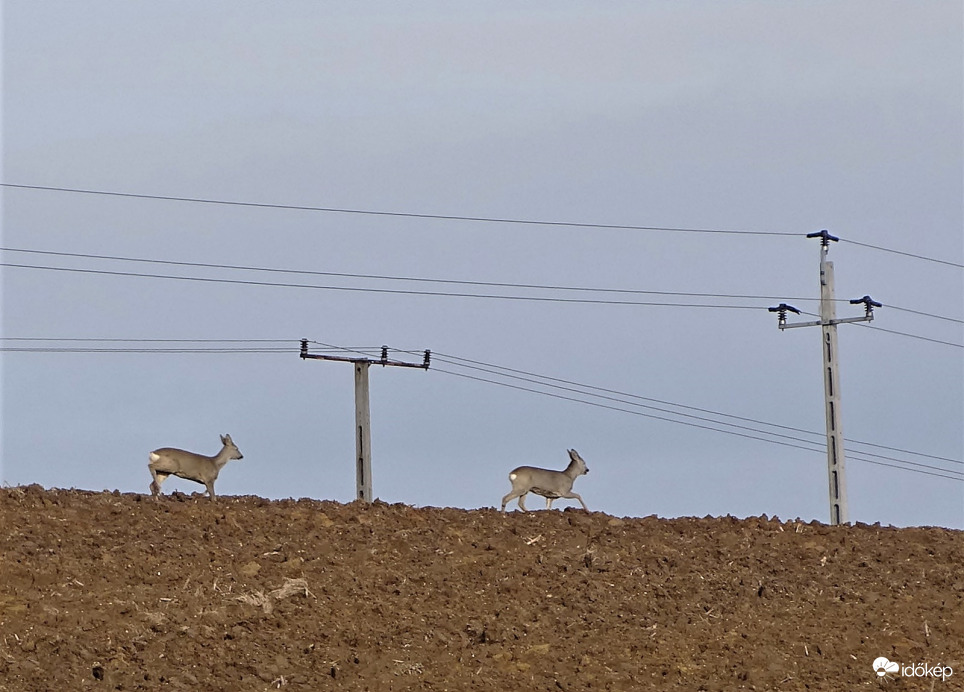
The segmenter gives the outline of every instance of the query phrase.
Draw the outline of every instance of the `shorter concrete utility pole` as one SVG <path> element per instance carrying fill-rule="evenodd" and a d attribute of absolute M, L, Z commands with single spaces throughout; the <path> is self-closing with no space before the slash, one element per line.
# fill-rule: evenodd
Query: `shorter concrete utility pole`
<path fill-rule="evenodd" d="M 830 525 L 849 523 L 844 445 L 841 414 L 836 324 L 873 321 L 873 307 L 881 307 L 880 303 L 873 301 L 870 296 L 848 301 L 852 304 L 864 304 L 865 316 L 837 319 L 835 307 L 833 263 L 827 260 L 829 243 L 839 241 L 826 230 L 807 234 L 807 238 L 821 238 L 820 279 L 821 296 L 820 303 L 820 319 L 815 321 L 787 324 L 787 312 L 800 313 L 795 307 L 783 303 L 768 310 L 778 314 L 778 329 L 814 326 L 822 326 L 826 421 L 828 476 L 830 507 Z"/>
<path fill-rule="evenodd" d="M 371 504 L 373 498 L 372 487 L 370 409 L 369 398 L 369 367 L 373 364 L 384 366 L 390 366 L 429 369 L 431 352 L 425 349 L 422 364 L 388 360 L 388 346 L 382 346 L 381 358 L 377 360 L 366 358 L 348 357 L 314 354 L 308 353 L 308 339 L 302 339 L 300 355 L 301 359 L 314 359 L 354 363 L 355 397 L 355 414 L 356 426 L 355 431 L 356 453 L 356 498 Z"/>

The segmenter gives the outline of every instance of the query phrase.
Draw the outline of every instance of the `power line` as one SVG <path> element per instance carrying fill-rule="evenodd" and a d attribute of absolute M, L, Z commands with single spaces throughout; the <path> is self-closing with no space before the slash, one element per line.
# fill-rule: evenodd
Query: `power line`
<path fill-rule="evenodd" d="M 469 379 L 583 404 L 605 409 L 623 412 L 644 417 L 732 435 L 798 449 L 819 452 L 824 451 L 818 446 L 808 446 L 780 441 L 736 431 L 716 428 L 710 426 L 673 419 L 582 399 L 575 397 L 553 393 L 531 388 L 438 368 L 434 368 L 436 371 Z M 893 460 L 905 465 L 890 464 L 861 457 L 858 460 L 890 467 L 947 478 L 964 482 L 964 477 L 943 475 L 962 473 L 939 467 L 885 457 L 878 458 Z M 789 438 L 805 444 L 818 445 L 814 442 L 793 438 Z M 926 471 L 920 469 L 931 469 L 943 472 L 943 474 Z M 775 435 L 766 431 L 756 431 L 764 435 Z M 708 421 L 714 423 L 728 425 L 717 421 Z M 908 466 L 919 467 L 921 468 L 908 468 Z M 862 451 L 857 454 L 868 454 Z"/>
<path fill-rule="evenodd" d="M 45 341 L 68 342 L 110 342 L 133 343 L 289 343 L 296 342 L 296 339 L 188 339 L 166 338 L 157 339 L 149 338 L 102 338 L 80 337 L 0 337 L 0 341 Z"/>
<path fill-rule="evenodd" d="M 665 291 L 537 284 L 431 278 L 309 270 L 300 270 L 243 265 L 220 264 L 92 254 L 18 248 L 0 247 L 0 251 L 77 258 L 154 264 L 211 269 L 219 269 L 312 276 L 326 276 L 343 278 L 476 286 L 554 291 L 585 292 L 642 295 L 740 299 L 814 301 L 820 299 L 807 297 L 791 297 L 787 296 Z"/>
<path fill-rule="evenodd" d="M 433 371 L 491 384 L 591 406 L 625 413 L 711 431 L 813 452 L 824 451 L 818 446 L 807 446 L 774 440 L 760 436 L 693 423 L 636 411 L 598 402 L 589 401 L 575 397 L 544 391 L 532 388 L 438 368 Z M 943 478 L 964 483 L 964 477 L 949 475 L 959 472 L 905 461 L 900 463 L 922 468 L 917 468 L 868 459 L 861 456 L 851 455 L 854 460 L 916 473 Z M 925 468 L 937 469 L 943 473 L 925 470 Z M 799 441 L 808 444 L 817 445 L 805 440 Z M 764 435 L 771 434 L 760 430 Z"/>
<path fill-rule="evenodd" d="M 130 354 L 218 354 L 216 355 L 250 353 L 259 354 L 289 354 L 293 352 L 294 348 L 167 348 L 160 348 L 106 347 L 102 348 L 88 347 L 4 347 L 0 347 L 0 352 L 10 352 L 59 354 L 69 353 L 82 354 L 119 354 L 123 353 Z"/>
<path fill-rule="evenodd" d="M 0 251 L 63 257 L 190 267 L 313 276 L 327 276 L 343 278 L 476 286 L 554 291 L 587 292 L 641 295 L 766 300 L 818 301 L 819 298 L 800 296 L 695 292 L 667 291 L 522 283 L 449 279 L 311 270 L 301 270 L 245 265 L 167 260 L 149 258 L 4 247 L 0 247 Z M 964 324 L 964 320 L 888 304 L 888 308 L 938 319 Z M 840 299 L 836 302 L 847 303 L 847 299 Z"/>
<path fill-rule="evenodd" d="M 773 437 L 780 437 L 804 444 L 795 444 L 791 442 L 784 442 L 742 432 L 717 428 L 707 425 L 674 419 L 624 408 L 594 401 L 589 401 L 565 394 L 557 394 L 519 385 L 448 370 L 436 366 L 431 369 L 436 372 L 494 385 L 554 398 L 609 410 L 621 412 L 667 422 L 726 434 L 753 440 L 814 452 L 823 451 L 810 440 L 804 440 L 766 431 L 756 430 L 742 426 L 734 426 L 729 423 L 691 416 L 688 418 L 697 418 L 702 421 L 744 429 Z M 879 466 L 884 466 L 901 470 L 960 482 L 964 482 L 964 472 L 956 471 L 926 464 L 872 454 L 865 452 L 859 452 L 856 454 L 873 456 L 890 461 L 899 462 L 895 464 L 854 455 L 851 457 L 856 461 L 861 461 Z M 551 387 L 575 393 L 598 397 L 599 395 L 549 384 L 535 380 L 521 377 L 501 375 L 502 374 L 482 370 L 503 377 L 514 377 L 532 384 Z M 456 356 L 448 356 L 440 360 L 461 367 L 468 367 L 446 359 L 451 358 L 471 362 L 479 362 L 460 358 Z M 666 411 L 662 408 L 657 410 L 674 415 L 686 416 L 686 414 L 682 414 L 672 411 Z M 533 375 L 547 380 L 566 381 L 540 375 Z M 321 344 L 331 349 L 338 349 L 338 347 L 320 342 L 312 342 Z M 633 404 L 608 397 L 600 397 L 621 403 L 628 403 L 639 406 L 637 404 Z M 522 372 L 499 366 L 491 366 L 504 370 L 516 372 Z M 358 352 L 354 349 L 344 348 L 339 349 L 346 352 Z M 403 353 L 416 353 L 402 349 L 396 349 Z M 587 385 L 579 385 L 594 389 L 601 389 Z M 951 459 L 947 460 L 956 463 L 964 463 Z M 437 362 L 440 354 L 434 354 Z M 473 368 L 479 370 L 483 368 Z M 726 416 L 728 414 L 718 414 Z"/>
<path fill-rule="evenodd" d="M 893 330 L 873 325 L 861 323 L 854 323 L 859 327 L 891 334 L 915 339 L 927 342 L 959 348 L 964 348 L 964 344 L 943 340 L 933 338 L 915 334 Z M 820 317 L 818 313 L 813 313 L 801 310 L 800 314 L 816 317 Z"/>
<path fill-rule="evenodd" d="M 360 209 L 250 202 L 205 198 L 130 193 L 62 187 L 0 183 L 0 186 L 11 188 L 127 198 L 183 202 L 227 206 L 275 209 L 389 217 L 521 225 L 619 230 L 714 234 L 791 237 L 798 237 L 799 234 L 786 232 L 672 227 L 552 221 L 494 217 L 369 210 Z"/>
<path fill-rule="evenodd" d="M 746 300 L 779 300 L 814 301 L 819 299 L 807 297 L 791 297 L 771 295 L 666 291 L 480 281 L 305 270 L 142 258 L 4 247 L 0 247 L 0 251 L 65 257 L 200 268 L 359 279 L 477 286 L 534 290 L 645 295 Z M 391 293 L 414 295 L 571 303 L 643 306 L 696 307 L 728 309 L 758 309 L 759 306 L 616 300 L 523 296 L 435 291 L 397 290 L 366 287 L 322 286 L 316 285 L 157 274 L 8 263 L 0 264 L 9 267 L 119 276 L 293 288 L 303 288 L 321 290 Z M 876 327 L 870 327 L 886 332 L 940 344 L 964 348 L 957 343 Z M 887 304 L 892 309 L 963 324 L 963 320 Z M 836 302 L 848 302 L 841 299 Z"/>
<path fill-rule="evenodd" d="M 281 353 L 288 354 L 299 351 L 299 339 L 147 339 L 70 337 L 66 338 L 36 337 L 0 337 L 0 342 L 15 342 L 16 346 L 0 346 L 0 352 L 49 353 L 99 353 L 184 354 Z M 88 345 L 55 346 L 46 345 L 51 343 L 84 344 Z M 381 347 L 360 347 L 373 353 Z M 124 346 L 114 345 L 108 346 L 100 344 L 138 344 Z M 341 351 L 340 347 L 320 350 Z M 267 344 L 280 344 L 273 347 Z"/>
<path fill-rule="evenodd" d="M 891 309 L 927 317 L 937 319 L 948 321 L 960 324 L 964 324 L 964 319 L 955 318 L 917 310 L 896 306 L 888 303 L 883 306 Z M 794 298 L 789 298 L 786 300 L 798 300 Z M 836 302 L 843 302 L 842 298 Z"/>
<path fill-rule="evenodd" d="M 70 337 L 0 337 L 0 341 L 35 342 L 77 342 L 126 343 L 193 343 L 216 344 L 254 344 L 261 343 L 298 344 L 300 340 L 295 338 L 269 339 L 198 339 L 176 338 L 116 338 Z M 381 347 L 329 347 L 333 351 L 341 351 L 347 348 L 360 348 L 374 351 Z"/>
<path fill-rule="evenodd" d="M 601 392 L 627 398 L 653 402 L 664 405 L 707 414 L 809 435 L 822 436 L 824 433 L 764 421 L 757 419 L 729 414 L 709 409 L 696 407 L 596 386 L 543 375 L 437 352 L 432 355 L 437 361 L 448 362 L 453 365 L 475 369 L 502 376 L 501 370 L 521 376 L 517 378 L 541 384 L 538 380 L 543 380 L 549 383 L 555 382 L 583 389 Z M 964 461 L 907 450 L 863 441 L 845 437 L 846 442 L 867 446 L 964 465 Z M 591 396 L 596 396 L 590 392 L 585 393 Z M 466 362 L 471 365 L 461 365 Z"/>
<path fill-rule="evenodd" d="M 873 330 L 887 333 L 916 339 L 928 342 L 955 347 L 956 348 L 964 348 L 964 344 L 957 343 L 903 332 L 884 328 L 874 325 L 859 324 L 858 326 Z"/>
<path fill-rule="evenodd" d="M 760 310 L 760 306 L 744 305 L 621 300 L 494 294 L 396 289 L 305 284 L 162 274 L 131 272 L 0 262 L 0 266 L 5 267 L 97 275 L 158 279 L 206 283 L 269 287 L 417 296 L 445 297 L 569 304 L 691 308 L 742 310 Z M 960 348 L 964 348 L 962 344 L 870 325 L 858 325 L 866 328 L 937 344 Z M 800 314 L 815 315 L 802 310 Z M 674 294 L 682 296 L 688 294 Z"/>
<path fill-rule="evenodd" d="M 30 346 L 0 347 L 0 351 L 46 353 L 289 353 L 298 349 L 299 339 L 221 339 L 46 337 L 0 337 L 0 342 L 30 343 Z M 662 412 L 795 440 L 799 439 L 701 417 L 634 403 L 617 397 L 644 401 L 792 432 L 818 436 L 823 434 L 804 429 L 677 403 L 553 377 L 447 354 L 437 352 L 433 354 L 436 361 L 541 385 L 555 387 L 554 383 L 560 383 L 559 389 L 652 409 Z M 378 355 L 381 346 L 338 346 L 311 341 L 316 350 L 365 356 Z M 850 443 L 964 465 L 964 461 L 847 438 Z M 165 347 L 106 347 L 100 346 L 68 347 L 40 346 L 39 343 L 132 344 L 165 344 Z M 171 347 L 167 344 L 205 344 L 205 346 Z M 880 455 L 871 456 L 901 462 L 906 461 Z M 271 347 L 259 346 L 263 344 L 284 344 Z M 400 350 L 420 356 L 420 352 Z M 614 396 L 599 396 L 592 391 Z"/>
<path fill-rule="evenodd" d="M 116 271 L 0 262 L 0 266 L 6 267 L 97 275 L 188 281 L 207 283 L 305 289 L 401 295 L 467 298 L 556 303 L 641 306 L 729 309 L 760 310 L 760 306 L 724 304 L 687 303 L 579 298 L 565 298 L 542 296 L 531 296 L 416 290 L 305 284 L 162 274 Z"/>
<path fill-rule="evenodd" d="M 936 263 L 959 268 L 964 268 L 964 264 L 930 257 L 874 245 L 841 238 L 840 237 L 839 241 L 855 245 L 866 248 L 899 255 L 907 257 Z"/>
<path fill-rule="evenodd" d="M 504 378 L 519 380 L 527 384 L 565 391 L 565 395 L 435 367 L 438 372 L 491 384 L 653 419 L 809 451 L 821 451 L 816 442 L 802 438 L 629 401 L 624 398 L 656 402 L 664 405 L 789 431 L 812 435 L 820 434 L 811 431 L 632 394 L 454 356 L 435 353 L 436 361 Z M 296 339 L 134 339 L 71 337 L 66 338 L 0 337 L 1 342 L 57 342 L 93 344 L 166 344 L 162 346 L 30 346 L 0 347 L 1 352 L 61 353 L 208 354 L 289 354 L 295 350 Z M 963 472 L 859 450 L 856 460 L 964 482 Z M 344 347 L 311 340 L 325 351 L 367 355 L 379 352 L 381 347 Z M 854 443 L 956 464 L 964 464 L 958 460 L 850 439 Z M 664 415 L 658 415 L 613 405 L 622 404 L 652 410 Z M 587 396 L 602 399 L 606 404 L 581 398 Z M 293 345 L 269 347 L 263 344 L 289 344 Z M 731 429 L 715 427 L 721 425 Z"/>
<path fill-rule="evenodd" d="M 605 394 L 596 394 L 588 390 L 602 391 L 624 397 L 653 401 L 657 400 L 619 392 L 529 373 L 525 376 L 505 373 L 491 369 L 458 363 L 443 354 L 435 353 L 434 357 L 437 362 L 444 362 L 461 367 L 480 371 L 500 377 L 518 380 L 563 391 L 648 409 L 701 422 L 727 426 L 736 430 L 747 431 L 807 444 L 817 444 L 812 441 L 793 436 L 694 415 L 638 403 Z M 819 433 L 703 409 L 667 402 L 659 402 L 673 407 L 699 411 L 713 415 L 751 422 L 761 425 L 813 435 L 819 435 Z M 861 451 L 863 455 L 929 469 L 952 473 L 963 473 L 931 465 L 914 462 L 869 452 Z M 919 455 L 963 465 L 964 461 L 926 455 Z M 907 450 L 901 450 L 880 445 L 870 445 L 877 447 L 910 454 L 918 454 Z M 633 413 L 662 420 L 668 420 L 660 416 L 655 416 L 634 411 Z M 519 371 L 499 366 L 490 366 L 502 370 L 519 373 Z M 570 387 L 554 384 L 550 382 L 565 382 L 574 386 Z M 732 434 L 741 434 L 729 430 L 724 431 L 714 428 L 707 428 Z M 685 421 L 672 420 L 677 423 L 690 424 Z M 750 434 L 750 439 L 761 439 Z M 696 427 L 707 427 L 697 424 L 692 424 Z M 539 378 L 546 381 L 540 381 L 532 378 Z"/>
<path fill-rule="evenodd" d="M 799 233 L 771 231 L 755 231 L 743 229 L 693 228 L 682 227 L 555 221 L 496 217 L 405 212 L 254 202 L 195 197 L 132 193 L 76 188 L 5 183 L 0 183 L 3 187 L 17 189 L 164 201 L 239 207 L 272 209 L 389 217 L 520 225 L 593 229 L 712 234 L 783 237 L 800 237 Z M 842 238 L 839 240 L 862 247 L 957 268 L 964 268 L 964 264 Z"/>

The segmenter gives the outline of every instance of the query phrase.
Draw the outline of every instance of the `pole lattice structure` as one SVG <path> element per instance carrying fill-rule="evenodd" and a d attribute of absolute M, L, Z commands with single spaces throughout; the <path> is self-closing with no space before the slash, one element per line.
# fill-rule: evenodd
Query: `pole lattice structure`
<path fill-rule="evenodd" d="M 383 346 L 380 359 L 335 356 L 308 353 L 308 339 L 302 339 L 300 355 L 301 359 L 314 359 L 352 363 L 354 367 L 355 401 L 356 484 L 356 498 L 368 503 L 373 501 L 371 454 L 371 425 L 369 395 L 369 369 L 372 364 L 388 366 L 428 369 L 430 364 L 431 351 L 425 350 L 422 364 L 388 360 L 388 346 Z"/>
<path fill-rule="evenodd" d="M 787 311 L 800 314 L 797 309 L 784 303 L 768 309 L 778 314 L 778 327 L 782 330 L 795 327 L 820 326 L 822 333 L 822 351 L 826 417 L 828 484 L 830 507 L 830 525 L 849 524 L 845 455 L 841 410 L 841 396 L 837 339 L 837 325 L 843 323 L 873 321 L 873 307 L 881 307 L 880 303 L 874 301 L 868 296 L 850 301 L 851 304 L 864 304 L 865 316 L 837 319 L 834 290 L 834 266 L 828 259 L 829 243 L 840 240 L 824 231 L 808 234 L 807 238 L 821 238 L 820 273 L 820 320 L 797 323 L 787 323 Z"/>

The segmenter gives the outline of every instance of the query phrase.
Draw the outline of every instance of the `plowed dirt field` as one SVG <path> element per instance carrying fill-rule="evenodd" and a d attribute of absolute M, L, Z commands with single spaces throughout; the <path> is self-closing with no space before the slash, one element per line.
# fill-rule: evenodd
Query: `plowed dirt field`
<path fill-rule="evenodd" d="M 216 502 L 176 493 L 156 502 L 142 495 L 42 489 L 33 486 L 0 489 L 0 691 L 96 690 L 737 690 L 964 690 L 964 533 L 936 528 L 895 529 L 864 525 L 840 527 L 762 518 L 623 519 L 572 509 L 523 513 L 299 500 L 269 501 L 254 497 L 222 497 Z M 872 663 L 881 656 L 898 663 L 951 666 L 949 679 L 875 674 Z"/>

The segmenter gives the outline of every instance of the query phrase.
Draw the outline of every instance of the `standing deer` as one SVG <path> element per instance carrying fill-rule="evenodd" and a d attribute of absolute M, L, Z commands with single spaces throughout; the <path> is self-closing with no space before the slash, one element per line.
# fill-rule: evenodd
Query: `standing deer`
<path fill-rule="evenodd" d="M 580 475 L 587 474 L 589 470 L 584 461 L 575 449 L 568 450 L 571 460 L 565 471 L 556 471 L 527 466 L 521 466 L 510 472 L 509 479 L 512 484 L 512 490 L 503 497 L 501 510 L 504 514 L 507 503 L 517 497 L 520 510 L 527 511 L 523 499 L 529 491 L 547 498 L 547 509 L 551 509 L 551 505 L 554 499 L 562 498 L 575 499 L 579 501 L 584 510 L 588 510 L 581 496 L 571 491 L 575 479 Z"/>
<path fill-rule="evenodd" d="M 173 475 L 205 485 L 209 496 L 212 501 L 216 500 L 214 485 L 220 471 L 230 459 L 241 460 L 243 456 L 228 434 L 220 436 L 223 447 L 216 456 L 210 457 L 174 448 L 161 448 L 149 453 L 149 467 L 153 480 L 149 488 L 156 501 L 161 491 L 161 485 L 169 476 Z"/>

